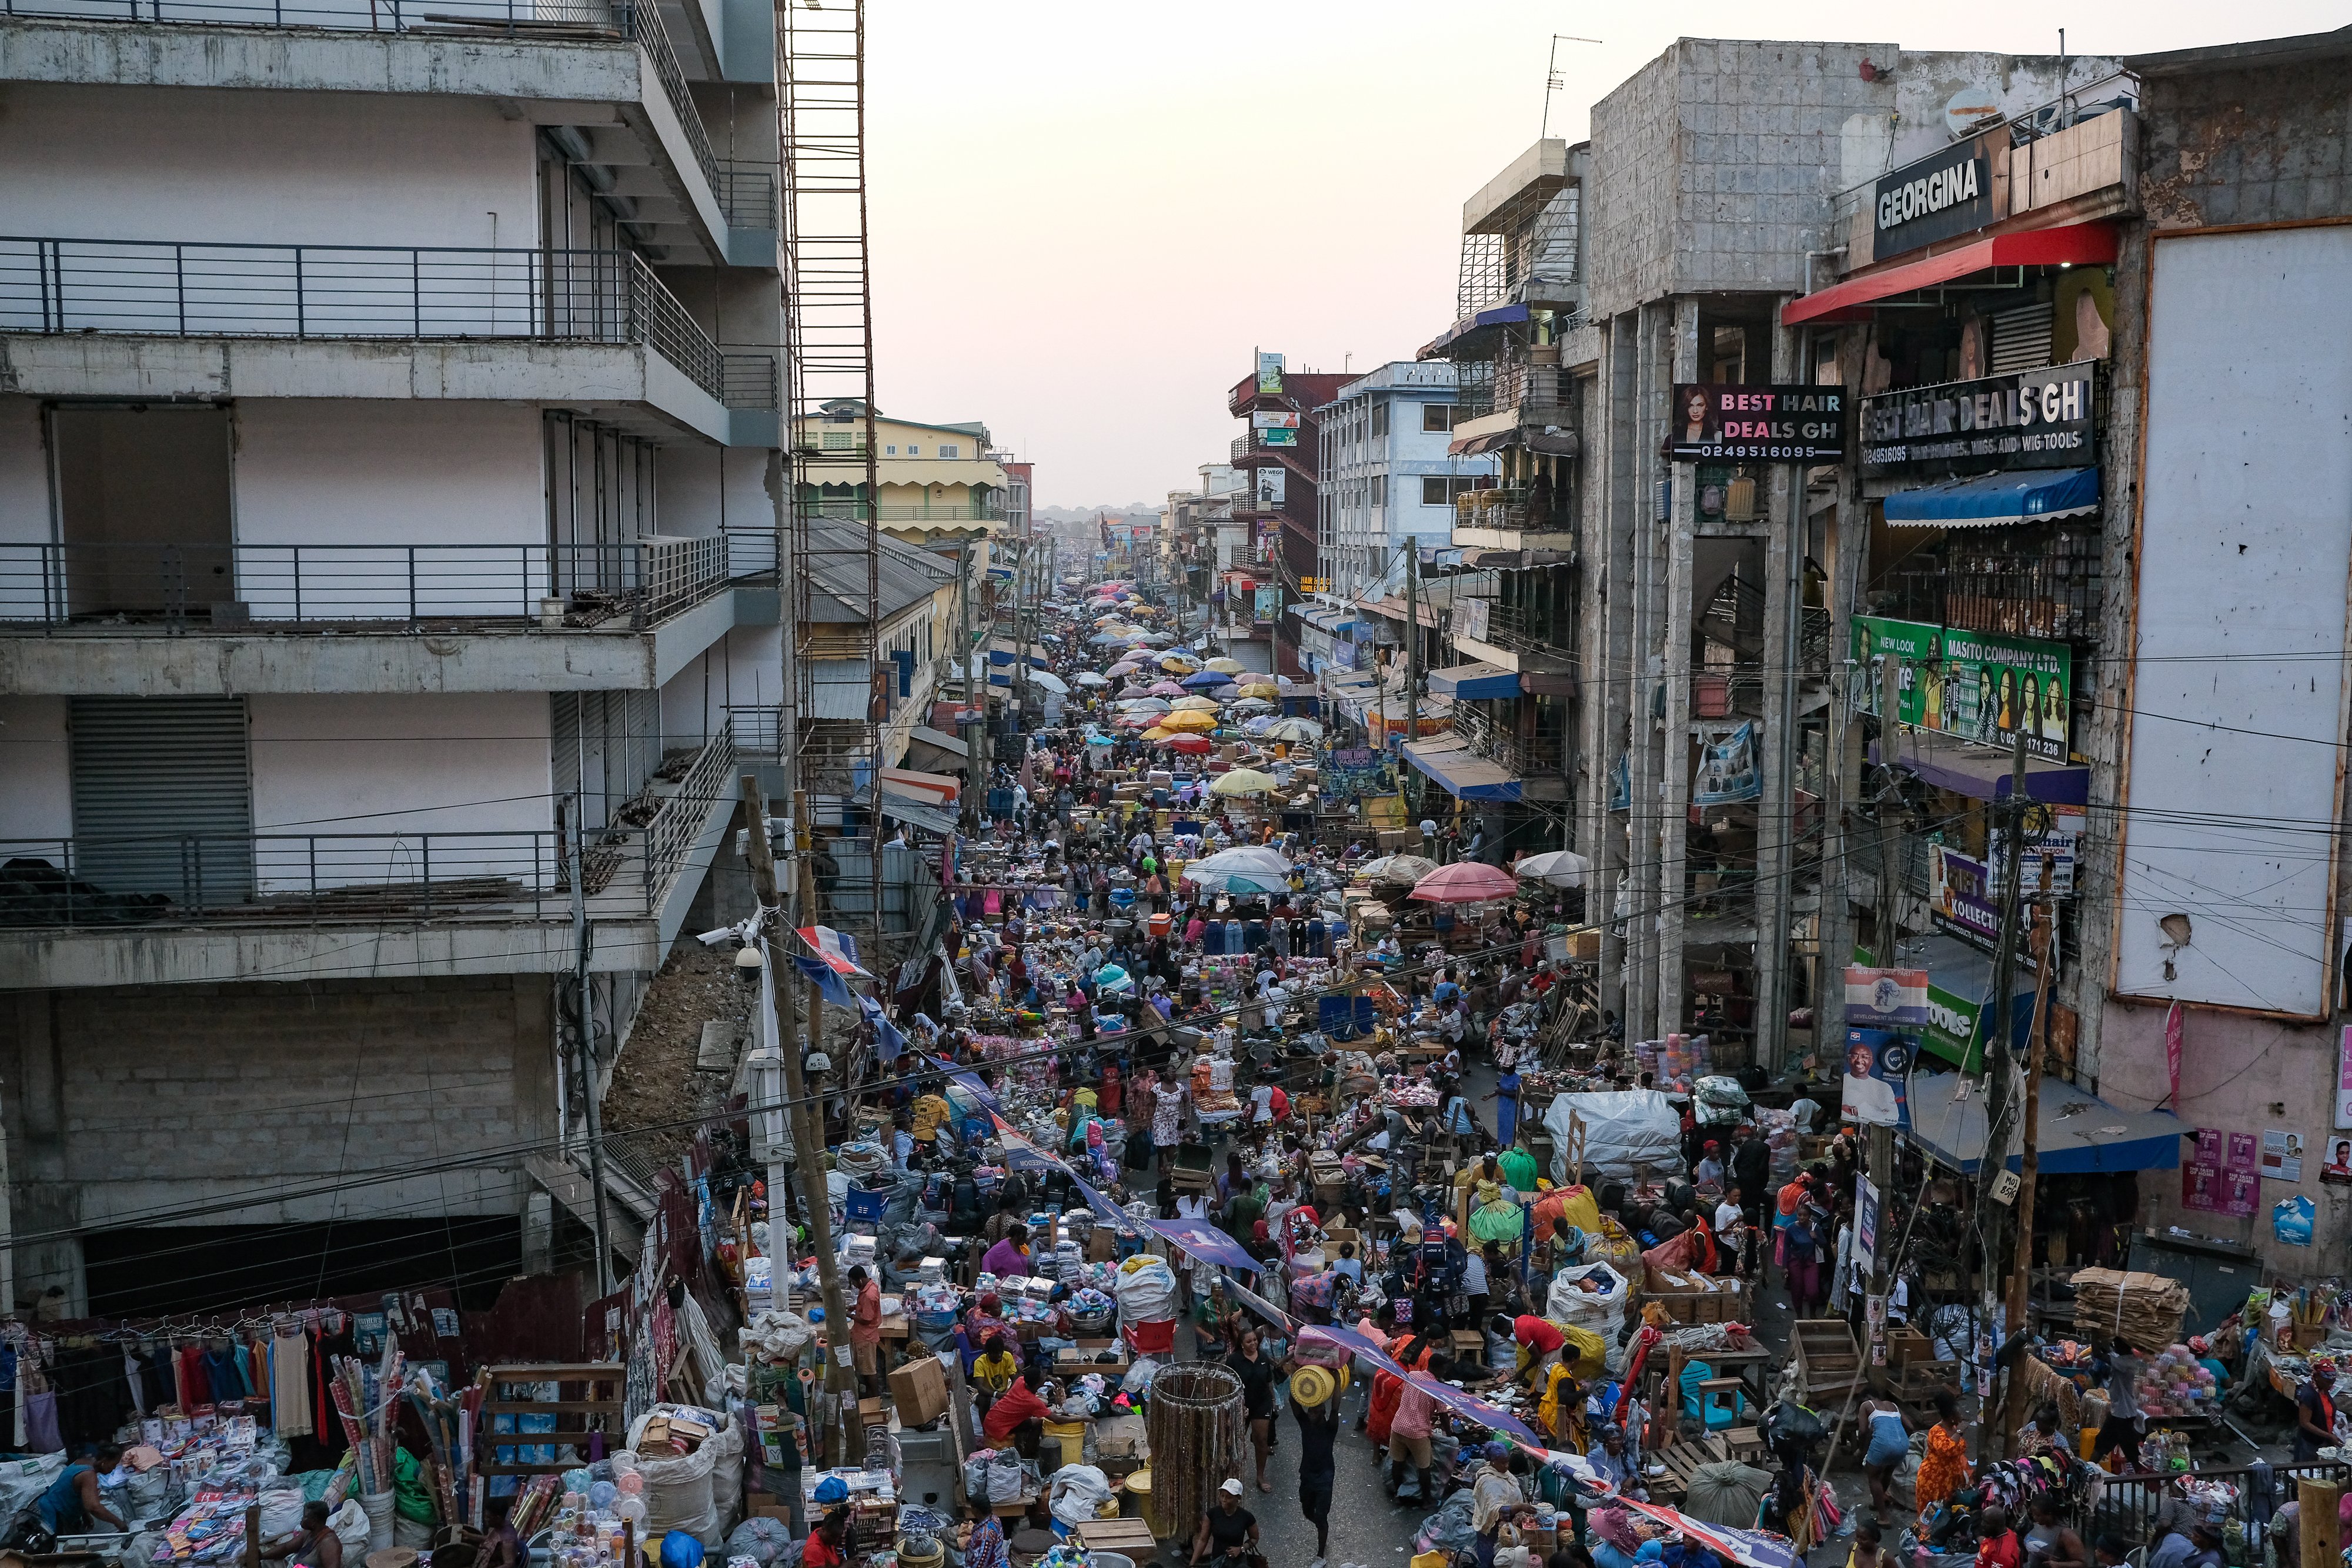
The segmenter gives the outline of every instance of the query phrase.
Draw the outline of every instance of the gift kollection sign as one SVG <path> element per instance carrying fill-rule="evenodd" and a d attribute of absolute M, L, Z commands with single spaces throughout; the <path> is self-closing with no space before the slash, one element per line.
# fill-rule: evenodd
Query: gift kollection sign
<path fill-rule="evenodd" d="M 1865 678 L 1856 681 L 1854 708 L 1882 717 L 1890 695 L 1895 722 L 2007 750 L 2022 729 L 2029 756 L 2063 763 L 2069 757 L 2072 685 L 2070 648 L 2058 643 L 1872 617 L 1853 618 L 1850 652 Z"/>
<path fill-rule="evenodd" d="M 1928 471 L 1937 475 L 2023 468 L 2074 468 L 2096 462 L 2094 415 L 2094 361 L 1889 392 L 1861 401 L 1861 472 L 1869 476 Z"/>
<path fill-rule="evenodd" d="M 1971 136 L 1877 179 L 1875 192 L 1873 260 L 1880 260 L 1984 226 L 2003 214 L 1997 210 L 1986 142 Z"/>
<path fill-rule="evenodd" d="M 1843 461 L 1846 455 L 1847 394 L 1839 386 L 1677 384 L 1673 387 L 1673 422 L 1669 430 L 1668 455 L 1675 461 L 1708 463 L 1780 461 L 1827 464 Z"/>
<path fill-rule="evenodd" d="M 1942 843 L 1928 843 L 1930 914 L 1933 924 L 1987 951 L 1997 949 L 2000 922 L 2000 910 L 1990 894 L 1985 863 Z"/>

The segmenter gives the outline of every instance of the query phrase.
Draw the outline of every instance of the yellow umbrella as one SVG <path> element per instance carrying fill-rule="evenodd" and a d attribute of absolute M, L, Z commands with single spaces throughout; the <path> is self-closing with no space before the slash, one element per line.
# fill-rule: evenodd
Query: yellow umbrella
<path fill-rule="evenodd" d="M 1178 711 L 1195 711 L 1212 713 L 1217 712 L 1220 706 L 1214 699 L 1200 695 L 1191 695 L 1180 699 L 1171 706 L 1172 709 Z"/>
<path fill-rule="evenodd" d="M 1228 658 L 1220 658 L 1208 661 L 1204 667 L 1208 670 L 1226 674 L 1236 674 L 1244 673 L 1245 667 L 1237 661 Z"/>
<path fill-rule="evenodd" d="M 1217 720 L 1213 714 L 1192 710 L 1176 710 L 1161 716 L 1160 722 L 1161 727 L 1172 731 L 1207 731 L 1216 727 Z"/>
<path fill-rule="evenodd" d="M 1160 662 L 1163 669 L 1190 673 L 1200 669 L 1199 663 L 1189 655 L 1171 652 L 1162 655 Z"/>
<path fill-rule="evenodd" d="M 1243 768 L 1232 770 L 1217 778 L 1211 787 L 1213 793 L 1228 797 L 1268 792 L 1276 787 L 1276 780 L 1269 775 L 1254 769 Z"/>
<path fill-rule="evenodd" d="M 1167 728 L 1156 726 L 1142 732 L 1140 738 L 1147 741 L 1161 741 L 1171 738 L 1172 732 Z"/>
<path fill-rule="evenodd" d="M 1268 699 L 1278 699 L 1280 691 L 1274 684 L 1261 682 L 1240 686 L 1237 694 L 1241 698 L 1257 697 Z"/>

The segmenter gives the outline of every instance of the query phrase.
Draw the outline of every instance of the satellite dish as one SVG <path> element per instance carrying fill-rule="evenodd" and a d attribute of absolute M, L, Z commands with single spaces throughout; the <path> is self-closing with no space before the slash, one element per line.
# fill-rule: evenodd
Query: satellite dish
<path fill-rule="evenodd" d="M 1955 139 L 1962 136 L 1986 119 L 2000 116 L 2005 112 L 1997 89 L 1981 84 L 1969 84 L 1955 92 L 1947 101 L 1944 111 L 1948 131 Z"/>

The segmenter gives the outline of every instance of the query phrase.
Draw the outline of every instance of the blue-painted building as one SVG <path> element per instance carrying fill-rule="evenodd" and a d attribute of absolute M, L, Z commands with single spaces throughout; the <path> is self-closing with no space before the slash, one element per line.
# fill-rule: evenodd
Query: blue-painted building
<path fill-rule="evenodd" d="M 1384 579 L 1402 576 L 1396 548 L 1411 538 L 1426 546 L 1448 543 L 1454 525 L 1456 497 L 1497 484 L 1496 458 L 1449 455 L 1456 413 L 1456 366 L 1447 360 L 1390 362 L 1340 387 L 1333 402 L 1317 411 L 1320 456 L 1318 503 L 1319 559 L 1326 592 L 1349 601 L 1378 591 Z"/>

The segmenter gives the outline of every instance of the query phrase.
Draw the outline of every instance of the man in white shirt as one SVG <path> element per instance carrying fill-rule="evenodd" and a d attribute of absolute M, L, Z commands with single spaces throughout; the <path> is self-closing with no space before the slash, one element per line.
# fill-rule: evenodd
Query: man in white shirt
<path fill-rule="evenodd" d="M 1718 1244 L 1735 1258 L 1738 1255 L 1739 1232 L 1744 1223 L 1744 1210 L 1740 1202 L 1740 1190 L 1736 1186 L 1728 1189 L 1715 1209 L 1714 1226 Z"/>

